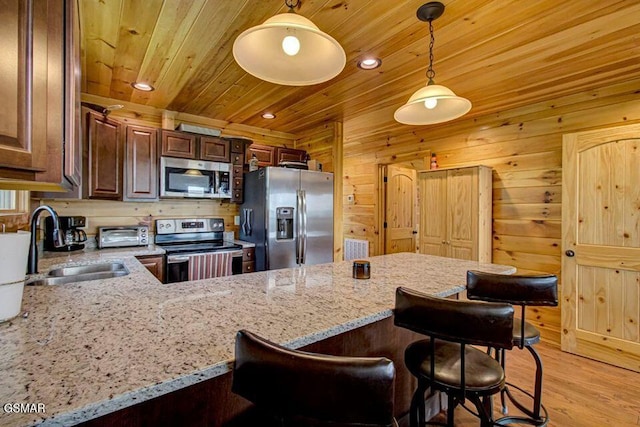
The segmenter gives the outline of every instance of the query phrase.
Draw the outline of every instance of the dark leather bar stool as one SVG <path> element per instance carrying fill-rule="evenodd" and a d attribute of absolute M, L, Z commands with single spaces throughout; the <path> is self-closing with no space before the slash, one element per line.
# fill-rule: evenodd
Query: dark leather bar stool
<path fill-rule="evenodd" d="M 428 339 L 415 342 L 408 346 L 405 352 L 405 363 L 408 369 L 418 379 L 418 386 L 411 401 L 410 420 L 411 427 L 427 424 L 444 424 L 425 421 L 425 394 L 428 389 L 432 395 L 436 390 L 446 393 L 448 398 L 447 426 L 454 426 L 454 409 L 460 404 L 464 406 L 467 398 L 473 403 L 483 426 L 490 426 L 501 422 L 493 419 L 490 397 L 504 389 L 505 379 L 503 368 L 497 360 L 485 352 L 472 346 L 478 346 L 508 349 L 512 348 L 513 308 L 510 304 L 486 303 L 438 298 L 401 287 L 396 290 L 395 325 L 426 335 Z"/>
<path fill-rule="evenodd" d="M 467 271 L 467 297 L 472 300 L 478 300 L 494 302 L 504 302 L 521 307 L 521 317 L 514 320 L 514 345 L 521 349 L 526 348 L 534 359 L 536 366 L 534 390 L 532 394 L 509 382 L 501 394 L 503 414 L 507 414 L 506 395 L 518 409 L 524 413 L 527 417 L 509 417 L 512 422 L 518 422 L 532 425 L 543 426 L 548 423 L 548 414 L 542 403 L 542 389 L 543 369 L 542 362 L 539 355 L 533 346 L 540 341 L 540 331 L 525 320 L 526 306 L 557 306 L 557 275 L 504 275 L 472 271 Z M 530 409 L 515 398 L 508 387 L 516 388 L 531 397 L 533 403 Z M 505 357 L 505 352 L 499 352 L 501 362 L 504 369 Z"/>
<path fill-rule="evenodd" d="M 393 362 L 386 358 L 332 356 L 287 349 L 242 329 L 237 333 L 236 340 L 232 390 L 252 402 L 262 411 L 271 415 L 277 424 L 263 424 L 259 425 L 298 426 L 381 426 L 390 427 L 398 426 L 393 416 L 395 370 Z"/>

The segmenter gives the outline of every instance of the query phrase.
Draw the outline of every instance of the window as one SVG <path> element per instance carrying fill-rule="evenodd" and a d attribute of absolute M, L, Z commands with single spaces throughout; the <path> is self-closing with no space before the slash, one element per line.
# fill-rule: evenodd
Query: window
<path fill-rule="evenodd" d="M 28 191 L 8 190 L 0 190 L 0 215 L 14 215 L 28 212 Z"/>

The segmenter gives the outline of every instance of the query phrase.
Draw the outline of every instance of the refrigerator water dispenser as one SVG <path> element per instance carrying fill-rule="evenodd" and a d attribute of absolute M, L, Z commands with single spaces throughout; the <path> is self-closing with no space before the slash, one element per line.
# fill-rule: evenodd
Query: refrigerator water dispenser
<path fill-rule="evenodd" d="M 293 239 L 293 207 L 277 207 L 276 210 L 276 215 L 277 227 L 276 240 L 282 240 Z"/>

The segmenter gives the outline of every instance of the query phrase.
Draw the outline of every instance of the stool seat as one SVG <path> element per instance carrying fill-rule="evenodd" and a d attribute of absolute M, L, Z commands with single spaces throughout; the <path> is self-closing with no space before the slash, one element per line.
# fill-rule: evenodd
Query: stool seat
<path fill-rule="evenodd" d="M 494 394 L 504 386 L 505 378 L 504 372 L 499 362 L 485 352 L 470 346 L 465 346 L 465 361 L 464 380 L 467 391 L 482 395 Z M 433 377 L 433 381 L 436 386 L 449 389 L 458 388 L 462 382 L 460 364 L 460 344 L 436 340 L 435 353 L 435 364 L 436 368 Z M 409 344 L 405 352 L 405 364 L 410 372 L 418 378 L 428 380 L 432 378 L 431 373 L 430 340 L 426 339 Z"/>
<path fill-rule="evenodd" d="M 539 330 L 534 326 L 528 322 L 525 321 L 524 326 L 524 343 L 523 340 L 521 326 L 521 319 L 514 318 L 513 334 L 514 346 L 521 348 L 524 346 L 530 346 L 535 344 L 540 341 L 541 337 Z"/>

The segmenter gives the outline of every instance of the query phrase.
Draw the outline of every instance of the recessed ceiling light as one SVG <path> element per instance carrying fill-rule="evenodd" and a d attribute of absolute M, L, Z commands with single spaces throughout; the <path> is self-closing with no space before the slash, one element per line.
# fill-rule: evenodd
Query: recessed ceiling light
<path fill-rule="evenodd" d="M 143 82 L 134 82 L 130 85 L 134 88 L 142 91 L 146 91 L 149 92 L 154 90 L 154 87 L 151 85 L 147 83 Z"/>
<path fill-rule="evenodd" d="M 273 119 L 277 116 L 274 113 L 266 112 L 262 114 L 262 117 L 265 119 Z"/>
<path fill-rule="evenodd" d="M 380 58 L 376 58 L 368 57 L 370 58 L 366 58 L 359 60 L 357 64 L 358 68 L 362 69 L 367 70 L 375 69 L 381 66 L 382 61 Z"/>

